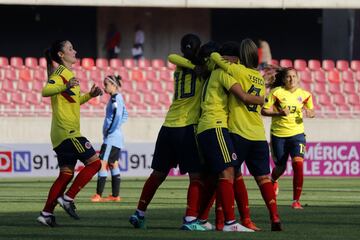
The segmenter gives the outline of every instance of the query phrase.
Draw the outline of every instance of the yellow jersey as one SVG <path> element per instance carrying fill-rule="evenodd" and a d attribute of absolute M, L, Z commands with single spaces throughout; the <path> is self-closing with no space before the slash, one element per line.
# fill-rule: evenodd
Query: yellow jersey
<path fill-rule="evenodd" d="M 270 109 L 272 106 L 274 111 L 285 108 L 286 107 L 290 110 L 290 114 L 287 116 L 273 116 L 271 126 L 271 134 L 280 137 L 288 137 L 296 135 L 302 133 L 304 133 L 303 116 L 302 110 L 304 106 L 309 109 L 313 109 L 313 103 L 312 96 L 309 92 L 302 89 L 298 88 L 293 92 L 288 91 L 282 87 L 277 87 L 272 90 L 267 98 L 267 101 L 263 107 L 266 109 Z"/>
<path fill-rule="evenodd" d="M 73 73 L 63 65 L 59 65 L 49 78 L 47 84 L 42 90 L 42 94 L 45 98 L 51 96 L 52 115 L 51 134 L 51 140 L 54 148 L 61 144 L 65 139 L 77 137 L 81 137 L 80 128 L 80 105 L 88 101 L 91 97 L 89 94 L 81 95 L 79 86 L 75 86 L 67 90 L 66 83 L 75 76 Z"/>
<path fill-rule="evenodd" d="M 261 106 L 257 105 L 246 105 L 231 93 L 229 99 L 229 117 L 228 122 L 229 128 L 229 132 L 237 134 L 249 140 L 256 141 L 261 141 L 266 140 L 264 124 L 261 115 Z M 224 61 L 219 53 L 213 53 L 211 57 L 215 63 L 223 69 L 235 79 L 241 86 L 245 92 L 258 96 L 265 96 L 265 82 L 260 73 L 256 70 L 248 68 L 241 64 L 235 64 Z"/>
<path fill-rule="evenodd" d="M 199 120 L 198 129 L 198 134 L 206 130 L 214 128 L 228 128 L 228 103 L 229 89 L 236 83 L 235 79 L 221 69 L 219 68 L 212 71 L 210 78 L 205 82 L 201 98 L 201 116 Z"/>
<path fill-rule="evenodd" d="M 198 123 L 199 118 L 200 114 L 200 102 L 201 90 L 204 82 L 201 77 L 197 77 L 194 71 L 195 65 L 187 59 L 175 54 L 171 54 L 168 58 L 173 64 L 177 65 L 176 69 L 174 73 L 174 94 L 172 103 L 165 118 L 164 126 L 169 127 L 182 127 Z"/>

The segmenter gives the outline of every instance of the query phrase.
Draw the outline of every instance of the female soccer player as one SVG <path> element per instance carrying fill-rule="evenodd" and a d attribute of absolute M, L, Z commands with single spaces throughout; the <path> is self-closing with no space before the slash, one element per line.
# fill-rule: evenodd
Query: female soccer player
<path fill-rule="evenodd" d="M 303 110 L 307 117 L 311 118 L 315 117 L 313 106 L 312 94 L 304 90 L 299 87 L 299 81 L 297 71 L 292 68 L 279 69 L 275 77 L 275 81 L 270 85 L 272 89 L 268 97 L 268 101 L 263 107 L 261 113 L 265 116 L 272 116 L 271 131 L 271 145 L 273 157 L 275 165 L 271 174 L 275 192 L 278 192 L 278 185 L 277 181 L 286 169 L 286 165 L 289 155 L 291 156 L 294 175 L 293 178 L 293 198 L 292 209 L 303 209 L 299 201 L 302 190 L 303 182 L 303 163 L 305 151 L 305 146 L 306 142 L 305 138 L 303 120 Z"/>
<path fill-rule="evenodd" d="M 51 140 L 55 152 L 56 152 L 60 171 L 59 175 L 53 184 L 49 192 L 46 204 L 37 221 L 44 225 L 54 227 L 56 223 L 53 213 L 55 207 L 57 203 L 74 219 L 80 219 L 75 210 L 74 199 L 80 190 L 88 183 L 101 167 L 101 163 L 97 155 L 90 142 L 80 134 L 80 105 L 86 102 L 92 98 L 102 94 L 101 88 L 93 85 L 89 93 L 82 95 L 80 93 L 79 80 L 74 77 L 71 66 L 77 61 L 76 56 L 76 52 L 69 40 L 55 42 L 45 53 L 47 61 L 48 81 L 42 92 L 42 97 L 51 97 L 52 113 Z M 85 166 L 78 174 L 68 191 L 64 194 L 67 186 L 73 177 L 76 163 L 78 158 Z M 54 70 L 53 66 L 53 61 L 58 65 Z"/>
<path fill-rule="evenodd" d="M 259 230 L 255 225 L 251 223 L 248 207 L 248 198 L 241 171 L 240 166 L 245 161 L 250 173 L 254 176 L 269 211 L 271 222 L 271 231 L 281 231 L 280 219 L 277 210 L 276 198 L 271 184 L 269 162 L 269 153 L 268 146 L 265 135 L 265 129 L 260 112 L 261 106 L 239 103 L 235 96 L 230 95 L 229 100 L 229 130 L 240 164 L 236 167 L 235 192 L 236 200 L 241 201 L 246 203 L 238 204 L 244 209 L 239 209 L 241 217 L 242 224 L 254 230 Z M 256 45 L 251 39 L 246 39 L 241 42 L 240 49 L 240 64 L 231 64 L 221 59 L 220 55 L 215 52 L 212 56 L 212 60 L 237 80 L 241 87 L 251 94 L 264 97 L 265 93 L 265 81 L 257 70 L 258 62 L 258 54 Z"/>
<path fill-rule="evenodd" d="M 121 150 L 124 146 L 123 139 L 123 135 L 121 130 L 121 126 L 128 118 L 128 113 L 125 106 L 123 98 L 119 90 L 121 86 L 121 76 L 107 76 L 104 80 L 104 92 L 109 94 L 110 98 L 106 108 L 106 114 L 103 126 L 103 143 L 100 152 L 100 157 L 102 166 L 98 174 L 98 177 L 96 193 L 91 199 L 92 202 L 111 201 L 119 202 L 121 199 L 119 195 L 120 185 L 120 171 L 118 163 L 118 158 L 119 160 Z M 106 198 L 102 198 L 108 172 L 108 166 L 112 177 L 111 181 L 112 185 L 112 195 L 110 195 Z"/>
<path fill-rule="evenodd" d="M 238 163 L 236 154 L 228 130 L 228 101 L 229 95 L 233 95 L 239 100 L 247 104 L 258 104 L 262 105 L 264 102 L 264 97 L 254 96 L 243 91 L 241 85 L 237 83 L 235 79 L 220 68 L 213 70 L 210 77 L 206 82 L 202 93 L 201 106 L 202 113 L 200 118 L 198 128 L 198 138 L 199 146 L 206 163 L 214 174 L 218 175 L 218 184 L 216 192 L 221 202 L 225 219 L 225 225 L 222 231 L 235 231 L 239 232 L 244 231 L 252 232 L 252 230 L 243 226 L 236 222 L 234 211 L 234 168 Z M 222 55 L 239 56 L 239 47 L 237 43 L 230 42 L 223 45 L 220 51 Z M 212 56 L 218 53 L 211 53 Z"/>
<path fill-rule="evenodd" d="M 161 184 L 166 178 L 171 168 L 176 167 L 178 164 L 182 174 L 189 173 L 190 183 L 189 182 L 186 216 L 182 228 L 185 230 L 206 230 L 199 225 L 196 218 L 197 214 L 197 208 L 199 201 L 199 195 L 202 183 L 201 183 L 199 174 L 203 168 L 199 157 L 195 138 L 196 128 L 200 113 L 200 98 L 203 81 L 196 74 L 194 70 L 177 66 L 174 75 L 174 94 L 173 101 L 166 116 L 165 121 L 159 132 L 155 148 L 152 164 L 153 171 L 145 183 L 138 203 L 137 209 L 134 214 L 130 216 L 129 221 L 136 228 L 146 228 L 145 223 L 145 212 L 155 193 Z M 181 51 L 186 59 L 195 64 L 197 63 L 197 56 L 201 43 L 199 37 L 193 34 L 187 34 L 181 38 Z"/>

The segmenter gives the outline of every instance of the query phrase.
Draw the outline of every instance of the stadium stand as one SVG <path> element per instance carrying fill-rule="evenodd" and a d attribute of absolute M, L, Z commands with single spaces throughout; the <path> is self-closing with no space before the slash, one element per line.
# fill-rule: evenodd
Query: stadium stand
<path fill-rule="evenodd" d="M 88 92 L 94 82 L 102 87 L 103 78 L 110 74 L 119 74 L 122 78 L 122 92 L 131 116 L 149 117 L 154 116 L 164 116 L 170 104 L 174 89 L 173 80 L 173 72 L 176 66 L 161 59 L 145 59 L 137 61 L 130 59 L 104 59 L 82 58 L 76 65 L 74 72 L 76 77 L 80 79 L 80 88 L 82 92 Z M 294 66 L 299 72 L 301 87 L 313 93 L 315 107 L 318 117 L 353 118 L 360 116 L 360 60 L 354 60 L 350 62 L 343 60 L 334 61 L 330 60 L 321 60 L 312 59 L 308 61 L 301 59 L 292 60 L 288 59 L 275 60 L 271 63 L 283 66 Z M 47 79 L 46 60 L 41 58 L 28 57 L 24 59 L 17 57 L 0 57 L 0 116 L 50 116 L 51 112 L 50 99 L 41 97 L 41 91 Z M 105 95 L 100 98 L 92 100 L 80 109 L 85 116 L 103 116 L 107 99 Z"/>

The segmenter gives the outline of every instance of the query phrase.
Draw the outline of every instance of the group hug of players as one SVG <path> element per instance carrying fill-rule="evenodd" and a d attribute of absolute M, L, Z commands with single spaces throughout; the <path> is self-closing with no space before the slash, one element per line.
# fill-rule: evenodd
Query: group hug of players
<path fill-rule="evenodd" d="M 198 231 L 213 230 L 243 232 L 252 232 L 261 230 L 251 221 L 247 191 L 241 172 L 241 165 L 243 161 L 256 181 L 269 212 L 272 231 L 281 231 L 282 227 L 276 204 L 277 180 L 285 170 L 289 153 L 292 158 L 294 173 L 294 200 L 292 205 L 293 209 L 303 209 L 299 201 L 303 182 L 303 160 L 305 148 L 305 138 L 302 120 L 304 112 L 309 117 L 314 117 L 312 95 L 298 87 L 297 73 L 293 68 L 277 69 L 269 79 L 268 85 L 272 90 L 265 99 L 266 91 L 265 81 L 258 69 L 258 47 L 251 39 L 245 39 L 241 43 L 227 42 L 220 46 L 214 42 L 209 42 L 201 46 L 200 38 L 194 34 L 186 34 L 181 40 L 181 48 L 182 56 L 170 53 L 168 60 L 177 66 L 174 75 L 174 98 L 158 135 L 152 163 L 153 171 L 145 183 L 135 212 L 128 221 L 136 228 L 146 228 L 145 219 L 145 212 L 158 188 L 166 178 L 171 168 L 178 166 L 182 174 L 188 173 L 190 179 L 187 196 L 187 206 L 181 229 Z M 272 117 L 271 138 L 275 167 L 270 176 L 269 150 L 261 114 Z M 208 221 L 209 212 L 214 202 L 216 210 L 215 226 Z M 234 210 L 234 199 L 236 201 L 241 221 L 237 221 Z"/>

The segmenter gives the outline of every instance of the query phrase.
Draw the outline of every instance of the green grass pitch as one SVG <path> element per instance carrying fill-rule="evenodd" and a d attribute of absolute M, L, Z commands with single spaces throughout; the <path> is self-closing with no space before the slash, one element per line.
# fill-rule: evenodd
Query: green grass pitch
<path fill-rule="evenodd" d="M 249 194 L 250 205 L 253 221 L 264 231 L 253 233 L 193 232 L 187 232 L 178 230 L 181 224 L 185 206 L 186 188 L 188 182 L 186 178 L 168 178 L 156 194 L 147 211 L 147 230 L 134 229 L 128 222 L 128 217 L 134 212 L 145 178 L 122 178 L 121 191 L 122 202 L 118 203 L 90 203 L 90 196 L 94 194 L 96 181 L 92 181 L 82 190 L 76 199 L 76 203 L 81 220 L 77 221 L 70 218 L 58 205 L 55 209 L 55 213 L 59 227 L 51 228 L 42 226 L 36 222 L 36 218 L 43 206 L 49 189 L 54 179 L 42 178 L 0 179 L 0 239 L 121 239 L 125 240 L 164 239 L 236 239 L 289 240 L 310 239 L 323 240 L 342 239 L 346 240 L 355 239 L 360 240 L 360 178 L 305 178 L 304 189 L 301 201 L 304 206 L 304 211 L 290 209 L 292 194 L 292 179 L 283 177 L 280 181 L 280 193 L 278 197 L 279 212 L 283 223 L 284 232 L 271 232 L 268 213 L 255 182 L 251 177 L 245 179 Z M 110 182 L 108 182 L 104 194 L 110 194 Z M 214 215 L 212 210 L 210 221 L 214 221 Z"/>

